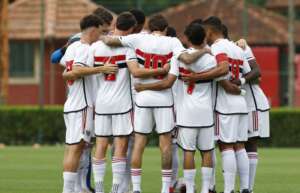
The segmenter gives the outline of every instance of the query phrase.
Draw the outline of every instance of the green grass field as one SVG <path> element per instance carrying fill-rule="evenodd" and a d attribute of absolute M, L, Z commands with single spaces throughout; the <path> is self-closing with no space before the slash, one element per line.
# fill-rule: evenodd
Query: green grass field
<path fill-rule="evenodd" d="M 7 147 L 0 150 L 0 193 L 60 193 L 62 185 L 62 168 L 63 146 L 50 146 L 37 149 L 30 147 Z M 255 193 L 300 193 L 300 149 L 261 149 L 259 153 L 259 163 L 256 182 Z M 142 187 L 144 193 L 159 193 L 161 181 L 160 174 L 160 156 L 157 148 L 148 148 L 145 152 L 143 167 L 143 182 Z M 223 188 L 220 163 L 220 157 L 218 154 L 217 188 L 219 192 Z M 110 167 L 108 166 L 106 178 L 106 192 L 109 192 L 111 173 Z M 197 178 L 197 185 L 199 190 L 200 179 L 198 171 Z M 198 165 L 199 169 L 200 163 L 198 153 Z"/>

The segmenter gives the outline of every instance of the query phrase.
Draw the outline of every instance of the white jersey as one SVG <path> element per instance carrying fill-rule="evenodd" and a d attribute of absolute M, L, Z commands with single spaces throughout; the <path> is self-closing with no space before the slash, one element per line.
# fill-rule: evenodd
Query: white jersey
<path fill-rule="evenodd" d="M 95 110 L 97 114 L 103 115 L 116 114 L 122 114 L 128 112 L 132 109 L 131 82 L 130 78 L 131 79 L 127 65 L 127 61 L 132 60 L 136 60 L 135 52 L 130 48 L 123 47 L 117 48 L 110 47 L 105 44 L 101 41 L 96 41 L 91 47 L 91 52 L 90 52 L 92 60 L 90 62 L 95 66 L 99 66 L 104 65 L 104 63 L 108 61 L 113 64 L 118 65 L 119 69 L 117 73 L 113 75 L 102 74 L 98 74 L 96 79 L 97 79 L 98 86 L 96 104 Z"/>
<path fill-rule="evenodd" d="M 84 109 L 89 106 L 92 107 L 94 103 L 93 100 L 94 99 L 93 92 L 93 76 L 86 76 L 81 78 L 74 81 L 68 81 L 68 92 L 67 99 L 64 105 L 64 113 L 76 112 Z M 66 71 L 71 71 L 74 65 L 92 67 L 88 65 L 88 60 L 90 45 L 83 43 L 80 41 L 76 41 L 70 45 L 67 49 L 65 54 L 61 60 L 61 64 L 66 67 Z"/>
<path fill-rule="evenodd" d="M 124 36 L 120 37 L 120 40 L 123 45 L 131 48 L 135 50 L 138 62 L 141 68 L 156 68 L 161 67 L 165 64 L 169 62 L 172 56 L 178 57 L 183 50 L 185 50 L 180 41 L 176 38 L 151 34 L 131 34 L 133 35 Z M 135 97 L 135 102 L 137 106 L 142 107 L 169 107 L 173 106 L 173 99 L 171 89 L 164 89 L 166 90 L 156 91 L 148 90 L 137 93 Z M 158 82 L 164 77 L 155 77 L 153 78 L 139 79 L 135 79 L 134 82 L 139 82 L 144 84 Z"/>
<path fill-rule="evenodd" d="M 251 71 L 250 67 L 248 63 L 243 54 L 243 51 L 237 46 L 233 43 L 226 39 L 219 39 L 211 46 L 211 50 L 216 59 L 218 64 L 223 61 L 228 61 L 230 70 L 228 75 L 217 79 L 220 80 L 225 79 L 230 80 L 234 78 L 241 78 L 243 74 L 245 74 Z M 221 114 L 227 115 L 236 114 L 247 114 L 248 112 L 247 105 L 244 97 L 240 95 L 234 95 L 226 92 L 224 88 L 217 83 L 215 105 L 215 111 Z"/>
<path fill-rule="evenodd" d="M 246 95 L 245 95 L 249 111 L 267 111 L 271 108 L 270 107 L 268 100 L 263 91 L 258 84 L 253 84 L 249 83 L 251 84 L 245 84 L 245 86 L 244 87 L 246 91 Z M 253 60 L 255 60 L 255 56 L 254 56 L 252 51 L 250 47 L 248 45 L 244 51 L 245 56 L 248 61 Z"/>
<path fill-rule="evenodd" d="M 177 110 L 176 113 L 177 122 L 177 126 L 182 127 L 191 128 L 195 128 L 212 127 L 214 124 L 213 116 L 212 97 L 212 88 L 213 80 L 208 80 L 198 81 L 192 84 L 185 84 L 179 77 L 177 88 L 177 93 L 175 102 Z M 186 65 L 183 63 L 179 62 L 179 72 L 183 74 L 188 74 L 192 71 L 198 73 L 210 70 L 212 68 L 216 67 L 216 61 L 214 57 L 209 54 L 205 54 L 199 59 L 194 63 L 190 65 Z M 188 52 L 193 52 L 195 49 L 189 49 Z M 172 62 L 174 61 L 172 58 Z"/>

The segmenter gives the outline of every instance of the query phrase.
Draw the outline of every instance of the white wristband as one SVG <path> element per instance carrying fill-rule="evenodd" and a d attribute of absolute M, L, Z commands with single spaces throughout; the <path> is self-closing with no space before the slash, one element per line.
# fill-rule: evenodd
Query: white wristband
<path fill-rule="evenodd" d="M 240 78 L 241 85 L 244 85 L 246 83 L 246 79 L 244 78 Z"/>
<path fill-rule="evenodd" d="M 243 96 L 247 95 L 246 94 L 246 90 L 242 89 L 241 90 L 240 95 Z"/>

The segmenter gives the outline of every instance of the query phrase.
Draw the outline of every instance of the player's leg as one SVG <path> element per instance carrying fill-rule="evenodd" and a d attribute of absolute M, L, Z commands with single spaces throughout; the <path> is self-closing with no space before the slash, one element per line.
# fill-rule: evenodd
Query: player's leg
<path fill-rule="evenodd" d="M 147 134 L 149 134 L 152 132 L 153 124 L 153 116 L 152 109 L 148 108 L 140 108 L 136 106 L 135 108 L 134 117 L 134 142 L 131 160 L 131 177 L 133 189 L 133 192 L 141 192 L 141 183 L 142 163 L 142 159 L 144 151 L 147 141 Z"/>
<path fill-rule="evenodd" d="M 200 151 L 201 151 L 202 159 L 201 173 L 202 179 L 202 186 L 201 193 L 208 193 L 209 191 L 210 184 L 213 173 L 213 169 L 212 152 L 214 148 L 214 127 L 211 127 L 207 128 L 202 128 L 198 130 L 197 141 L 197 146 Z"/>
<path fill-rule="evenodd" d="M 118 193 L 121 185 L 122 180 L 124 179 L 126 168 L 126 164 L 127 160 L 126 157 L 127 153 L 129 136 L 132 134 L 133 130 L 131 118 L 131 114 L 130 113 L 126 113 L 126 114 L 117 115 L 113 115 L 112 118 L 112 122 L 114 141 L 114 149 L 112 161 L 112 167 L 113 179 L 111 193 Z"/>
<path fill-rule="evenodd" d="M 184 170 L 184 182 L 186 186 L 186 192 L 189 193 L 194 193 L 195 191 L 195 178 L 196 174 L 195 163 L 194 159 L 195 155 L 197 139 L 197 129 L 178 128 L 178 135 L 177 142 L 178 146 L 182 148 L 184 152 L 184 164 L 183 162 Z"/>
<path fill-rule="evenodd" d="M 64 158 L 63 167 L 63 178 L 64 182 L 63 189 L 63 193 L 74 193 L 75 191 L 75 184 L 77 180 L 78 176 L 77 170 L 79 163 L 79 162 L 83 147 L 84 147 L 84 143 L 82 140 L 81 142 L 76 144 L 70 145 L 66 145 L 66 149 Z"/>
<path fill-rule="evenodd" d="M 216 168 L 217 164 L 216 149 L 213 149 L 212 152 L 212 176 L 210 182 L 209 189 L 209 193 L 216 193 Z"/>
<path fill-rule="evenodd" d="M 170 187 L 171 187 L 172 171 L 172 135 L 171 133 L 174 128 L 175 124 L 174 122 L 173 109 L 171 108 L 156 108 L 152 110 L 154 111 L 153 112 L 156 125 L 156 130 L 159 135 L 159 144 L 161 153 L 162 165 L 162 187 L 161 192 L 164 193 L 169 193 Z"/>
<path fill-rule="evenodd" d="M 172 139 L 173 137 L 172 142 L 172 178 L 170 190 L 170 193 L 172 193 L 174 192 L 174 188 L 175 188 L 178 177 L 179 165 L 179 155 L 178 148 L 176 140 L 176 135 L 173 134 Z M 176 132 L 177 134 L 177 131 Z"/>
<path fill-rule="evenodd" d="M 128 137 L 126 136 L 122 136 L 124 137 L 115 137 L 114 139 L 114 143 L 115 147 L 114 154 L 112 160 L 112 167 L 113 179 L 111 193 L 117 193 L 119 189 L 121 183 L 124 177 L 126 169 L 126 161 L 127 163 L 126 155 L 128 144 Z"/>
<path fill-rule="evenodd" d="M 258 150 L 257 143 L 257 138 L 253 137 L 255 138 L 249 138 L 246 144 L 245 145 L 246 150 L 248 155 L 249 161 L 249 181 L 248 179 L 249 187 L 249 191 L 252 192 L 254 187 L 256 171 L 258 162 L 258 153 L 257 148 Z"/>
<path fill-rule="evenodd" d="M 248 191 L 249 183 L 249 161 L 247 153 L 245 149 L 244 143 L 248 140 L 248 115 L 237 115 L 240 117 L 238 135 L 238 143 L 236 143 L 234 147 L 235 151 L 235 154 L 237 162 L 237 167 L 239 175 L 240 183 L 240 192 L 245 193 L 249 192 Z"/>
<path fill-rule="evenodd" d="M 95 186 L 95 192 L 98 193 L 103 193 L 104 191 L 104 179 L 106 167 L 106 153 L 109 143 L 109 138 L 112 134 L 111 125 L 112 127 L 111 120 L 111 116 L 96 115 L 95 120 L 95 130 L 96 140 L 95 153 L 93 159 L 93 170 Z"/>
<path fill-rule="evenodd" d="M 237 139 L 237 131 L 238 119 L 235 118 L 234 115 L 229 115 L 231 116 L 216 114 L 216 130 L 218 138 L 218 142 L 219 148 L 221 152 L 222 158 L 222 163 L 224 182 L 224 193 L 230 193 L 234 191 L 235 181 L 235 177 L 237 169 L 234 149 L 234 145 Z"/>
<path fill-rule="evenodd" d="M 141 192 L 141 183 L 142 165 L 142 159 L 144 151 L 144 149 L 147 143 L 147 136 L 143 134 L 135 133 L 135 137 L 132 155 L 131 162 L 131 177 L 133 188 L 133 192 Z"/>
<path fill-rule="evenodd" d="M 249 191 L 252 192 L 254 187 L 256 171 L 257 166 L 258 162 L 258 147 L 257 143 L 259 138 L 268 138 L 270 135 L 270 133 L 269 112 L 267 111 L 263 112 L 257 111 L 253 111 L 255 112 L 249 113 L 249 134 L 248 136 L 249 138 L 246 144 L 245 143 L 247 154 L 248 152 L 249 164 Z"/>
<path fill-rule="evenodd" d="M 73 113 L 64 114 L 64 118 L 66 126 L 66 149 L 65 153 L 63 166 L 64 170 L 63 175 L 64 182 L 63 191 L 65 193 L 73 193 L 75 190 L 75 184 L 77 180 L 78 176 L 77 172 L 80 160 L 81 155 L 84 147 L 85 141 L 89 142 L 91 136 L 90 135 L 89 127 L 86 127 L 86 120 L 88 120 L 87 113 L 87 109 L 83 110 L 84 111 Z"/>

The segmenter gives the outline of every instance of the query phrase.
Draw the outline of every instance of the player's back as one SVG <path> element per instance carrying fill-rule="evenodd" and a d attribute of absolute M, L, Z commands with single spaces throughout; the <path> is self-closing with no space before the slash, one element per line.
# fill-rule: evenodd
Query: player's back
<path fill-rule="evenodd" d="M 221 39 L 212 45 L 212 52 L 216 51 L 217 49 L 220 54 L 220 51 L 227 56 L 229 64 L 229 72 L 224 79 L 229 80 L 233 78 L 240 78 L 242 74 L 241 72 L 244 70 L 243 66 L 244 60 L 242 56 L 240 54 L 239 48 L 238 48 L 232 43 L 228 40 L 224 39 Z M 224 88 L 220 86 L 218 82 L 217 83 L 216 97 L 215 106 L 215 110 L 220 113 L 225 114 L 246 113 L 248 112 L 246 102 L 243 96 L 239 95 L 234 95 L 226 92 Z M 222 55 L 216 55 L 217 60 Z"/>
<path fill-rule="evenodd" d="M 98 74 L 96 77 L 98 84 L 99 84 L 97 92 L 96 107 L 96 113 L 101 114 L 112 114 L 123 113 L 128 111 L 132 109 L 131 93 L 131 89 L 130 76 L 127 65 L 127 61 L 132 59 L 136 60 L 134 51 L 130 48 L 123 47 L 117 48 L 110 47 L 106 45 L 103 42 L 99 41 L 92 45 L 92 51 L 94 59 L 94 66 L 99 66 L 103 65 L 107 62 L 117 65 L 119 68 L 117 73 L 109 75 L 107 74 Z"/>
<path fill-rule="evenodd" d="M 212 80 L 204 80 L 198 81 L 192 84 L 188 84 L 179 79 L 178 82 L 176 102 L 177 112 L 177 121 L 178 125 L 182 125 L 207 126 L 213 124 L 213 119 L 212 96 Z M 192 71 L 196 73 L 204 72 L 216 67 L 216 61 L 214 57 L 209 54 L 205 54 L 193 64 L 187 65 L 183 63 L 179 62 L 179 71 L 184 74 L 188 74 Z M 196 49 L 189 49 L 188 52 L 192 53 Z M 200 114 L 201 119 L 198 118 Z"/>
<path fill-rule="evenodd" d="M 172 56 L 183 50 L 182 44 L 180 42 L 177 38 L 175 38 L 154 34 L 133 34 L 135 35 L 130 35 L 121 39 L 122 44 L 130 47 L 134 49 L 135 51 L 140 68 L 153 69 L 160 68 L 169 63 Z M 173 99 L 171 89 L 164 89 L 166 90 L 157 91 L 147 90 L 137 93 L 135 97 L 135 101 L 138 106 L 157 107 L 173 106 Z M 140 78 L 134 80 L 141 83 L 151 83 L 158 82 L 164 78 L 160 75 L 159 77 L 147 78 Z"/>

